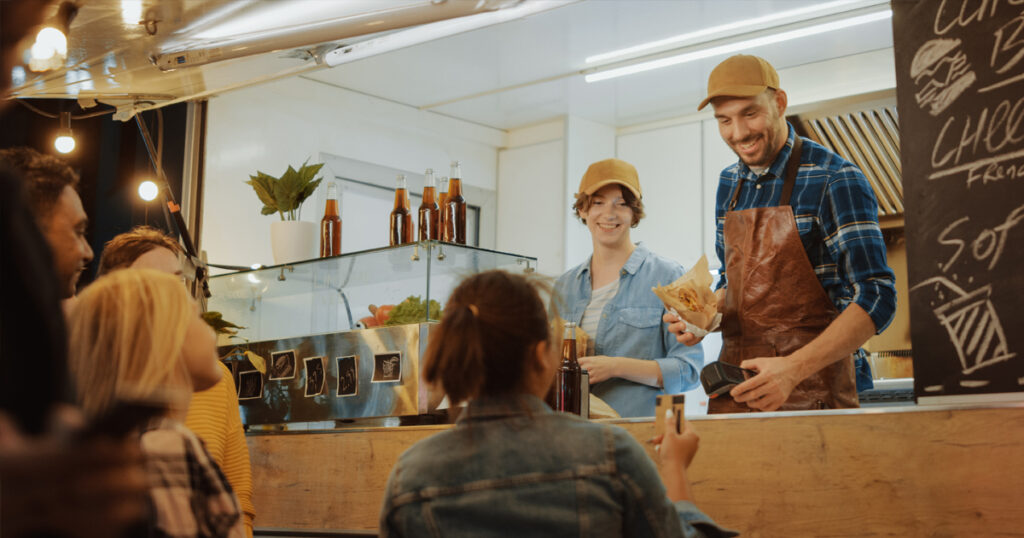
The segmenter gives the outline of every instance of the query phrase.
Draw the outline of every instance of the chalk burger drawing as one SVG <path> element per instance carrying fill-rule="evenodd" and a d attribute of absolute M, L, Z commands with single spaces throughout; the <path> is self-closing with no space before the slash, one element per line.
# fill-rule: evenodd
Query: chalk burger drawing
<path fill-rule="evenodd" d="M 913 60 L 910 73 L 915 85 L 915 100 L 922 109 L 927 109 L 932 116 L 937 116 L 949 106 L 975 82 L 977 77 L 972 70 L 966 55 L 960 47 L 961 39 L 934 39 L 927 42 L 918 49 Z"/>

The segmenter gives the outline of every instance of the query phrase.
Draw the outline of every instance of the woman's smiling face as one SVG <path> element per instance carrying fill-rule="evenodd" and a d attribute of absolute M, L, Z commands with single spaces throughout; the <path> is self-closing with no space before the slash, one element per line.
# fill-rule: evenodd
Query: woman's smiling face
<path fill-rule="evenodd" d="M 629 232 L 633 219 L 633 211 L 627 204 L 620 185 L 616 184 L 609 184 L 595 192 L 591 197 L 589 209 L 580 212 L 580 217 L 585 220 L 595 245 L 617 246 L 630 241 Z"/>

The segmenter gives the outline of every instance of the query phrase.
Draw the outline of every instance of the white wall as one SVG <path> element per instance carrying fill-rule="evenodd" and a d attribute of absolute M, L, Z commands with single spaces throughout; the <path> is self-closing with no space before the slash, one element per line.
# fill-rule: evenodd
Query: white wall
<path fill-rule="evenodd" d="M 209 106 L 201 245 L 212 263 L 243 265 L 272 263 L 269 236 L 270 223 L 279 217 L 260 215 L 261 203 L 245 181 L 258 170 L 278 176 L 290 165 L 298 166 L 309 157 L 313 163 L 321 152 L 415 173 L 431 167 L 446 176 L 450 160 L 461 160 L 465 184 L 490 190 L 497 188 L 497 149 L 506 145 L 506 133 L 323 84 L 310 84 L 307 80 L 287 79 L 233 92 L 212 99 Z M 386 239 L 386 233 L 377 229 L 375 219 L 342 215 L 345 233 L 372 233 Z M 312 202 L 321 197 L 318 193 L 303 207 L 302 220 L 318 222 L 323 209 Z M 481 238 L 481 246 L 493 247 L 493 237 Z M 387 223 L 385 215 L 378 222 Z"/>
<path fill-rule="evenodd" d="M 701 133 L 698 125 L 690 124 L 624 135 L 618 138 L 618 157 L 634 165 L 637 169 L 644 194 L 643 198 L 646 216 L 631 234 L 633 241 L 641 240 L 654 252 L 677 261 L 688 268 L 694 264 L 702 251 L 703 230 L 708 220 L 703 203 L 703 189 L 701 171 Z"/>
<path fill-rule="evenodd" d="M 497 221 L 496 248 L 501 251 L 538 257 L 538 273 L 556 277 L 563 271 L 564 263 L 563 245 L 565 221 L 565 163 L 564 122 L 560 120 L 510 132 L 509 139 L 514 146 L 500 150 L 498 158 Z"/>
<path fill-rule="evenodd" d="M 564 245 L 564 270 L 575 266 L 584 261 L 591 255 L 593 249 L 591 236 L 585 225 L 573 216 L 571 209 L 578 191 L 579 183 L 590 164 L 605 159 L 616 157 L 616 130 L 611 126 L 571 116 L 567 119 L 566 140 L 566 162 L 565 201 L 562 211 L 566 215 Z"/>
<path fill-rule="evenodd" d="M 737 161 L 737 156 L 721 138 L 716 121 L 712 119 L 701 122 L 703 144 L 702 159 L 702 176 L 704 184 L 704 195 L 703 206 L 706 212 L 707 221 L 704 233 L 703 247 L 711 268 L 719 268 L 720 264 L 715 249 L 716 232 L 715 213 L 716 196 L 721 170 Z"/>

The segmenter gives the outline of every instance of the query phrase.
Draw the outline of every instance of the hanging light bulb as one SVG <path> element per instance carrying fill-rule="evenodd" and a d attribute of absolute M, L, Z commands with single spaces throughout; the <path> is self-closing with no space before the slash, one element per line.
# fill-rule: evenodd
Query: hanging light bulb
<path fill-rule="evenodd" d="M 40 72 L 62 68 L 65 64 L 68 52 L 68 39 L 71 23 L 78 11 L 78 4 L 70 0 L 65 0 L 60 4 L 56 14 L 48 19 L 45 24 L 39 31 L 31 48 L 28 60 L 28 66 L 31 71 Z"/>
<path fill-rule="evenodd" d="M 140 183 L 138 190 L 138 195 L 145 201 L 151 201 L 155 199 L 159 192 L 158 186 L 152 181 L 147 180 Z"/>
<path fill-rule="evenodd" d="M 54 142 L 54 146 L 57 151 L 65 154 L 69 153 L 75 149 L 76 142 L 69 124 L 71 120 L 70 112 L 60 112 L 60 127 L 57 133 L 57 136 Z"/>
<path fill-rule="evenodd" d="M 50 25 L 41 29 L 37 34 L 35 43 L 31 46 L 32 58 L 43 61 L 51 59 L 55 55 L 59 55 L 66 58 L 67 52 L 67 39 L 64 33 Z"/>

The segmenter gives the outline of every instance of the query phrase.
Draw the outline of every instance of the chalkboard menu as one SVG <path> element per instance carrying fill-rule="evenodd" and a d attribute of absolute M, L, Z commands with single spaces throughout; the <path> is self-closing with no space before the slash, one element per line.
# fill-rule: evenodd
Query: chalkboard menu
<path fill-rule="evenodd" d="M 915 393 L 921 403 L 967 400 L 1024 399 L 1024 109 L 1024 2 L 1017 0 L 897 0 L 892 3 L 904 191 Z"/>

